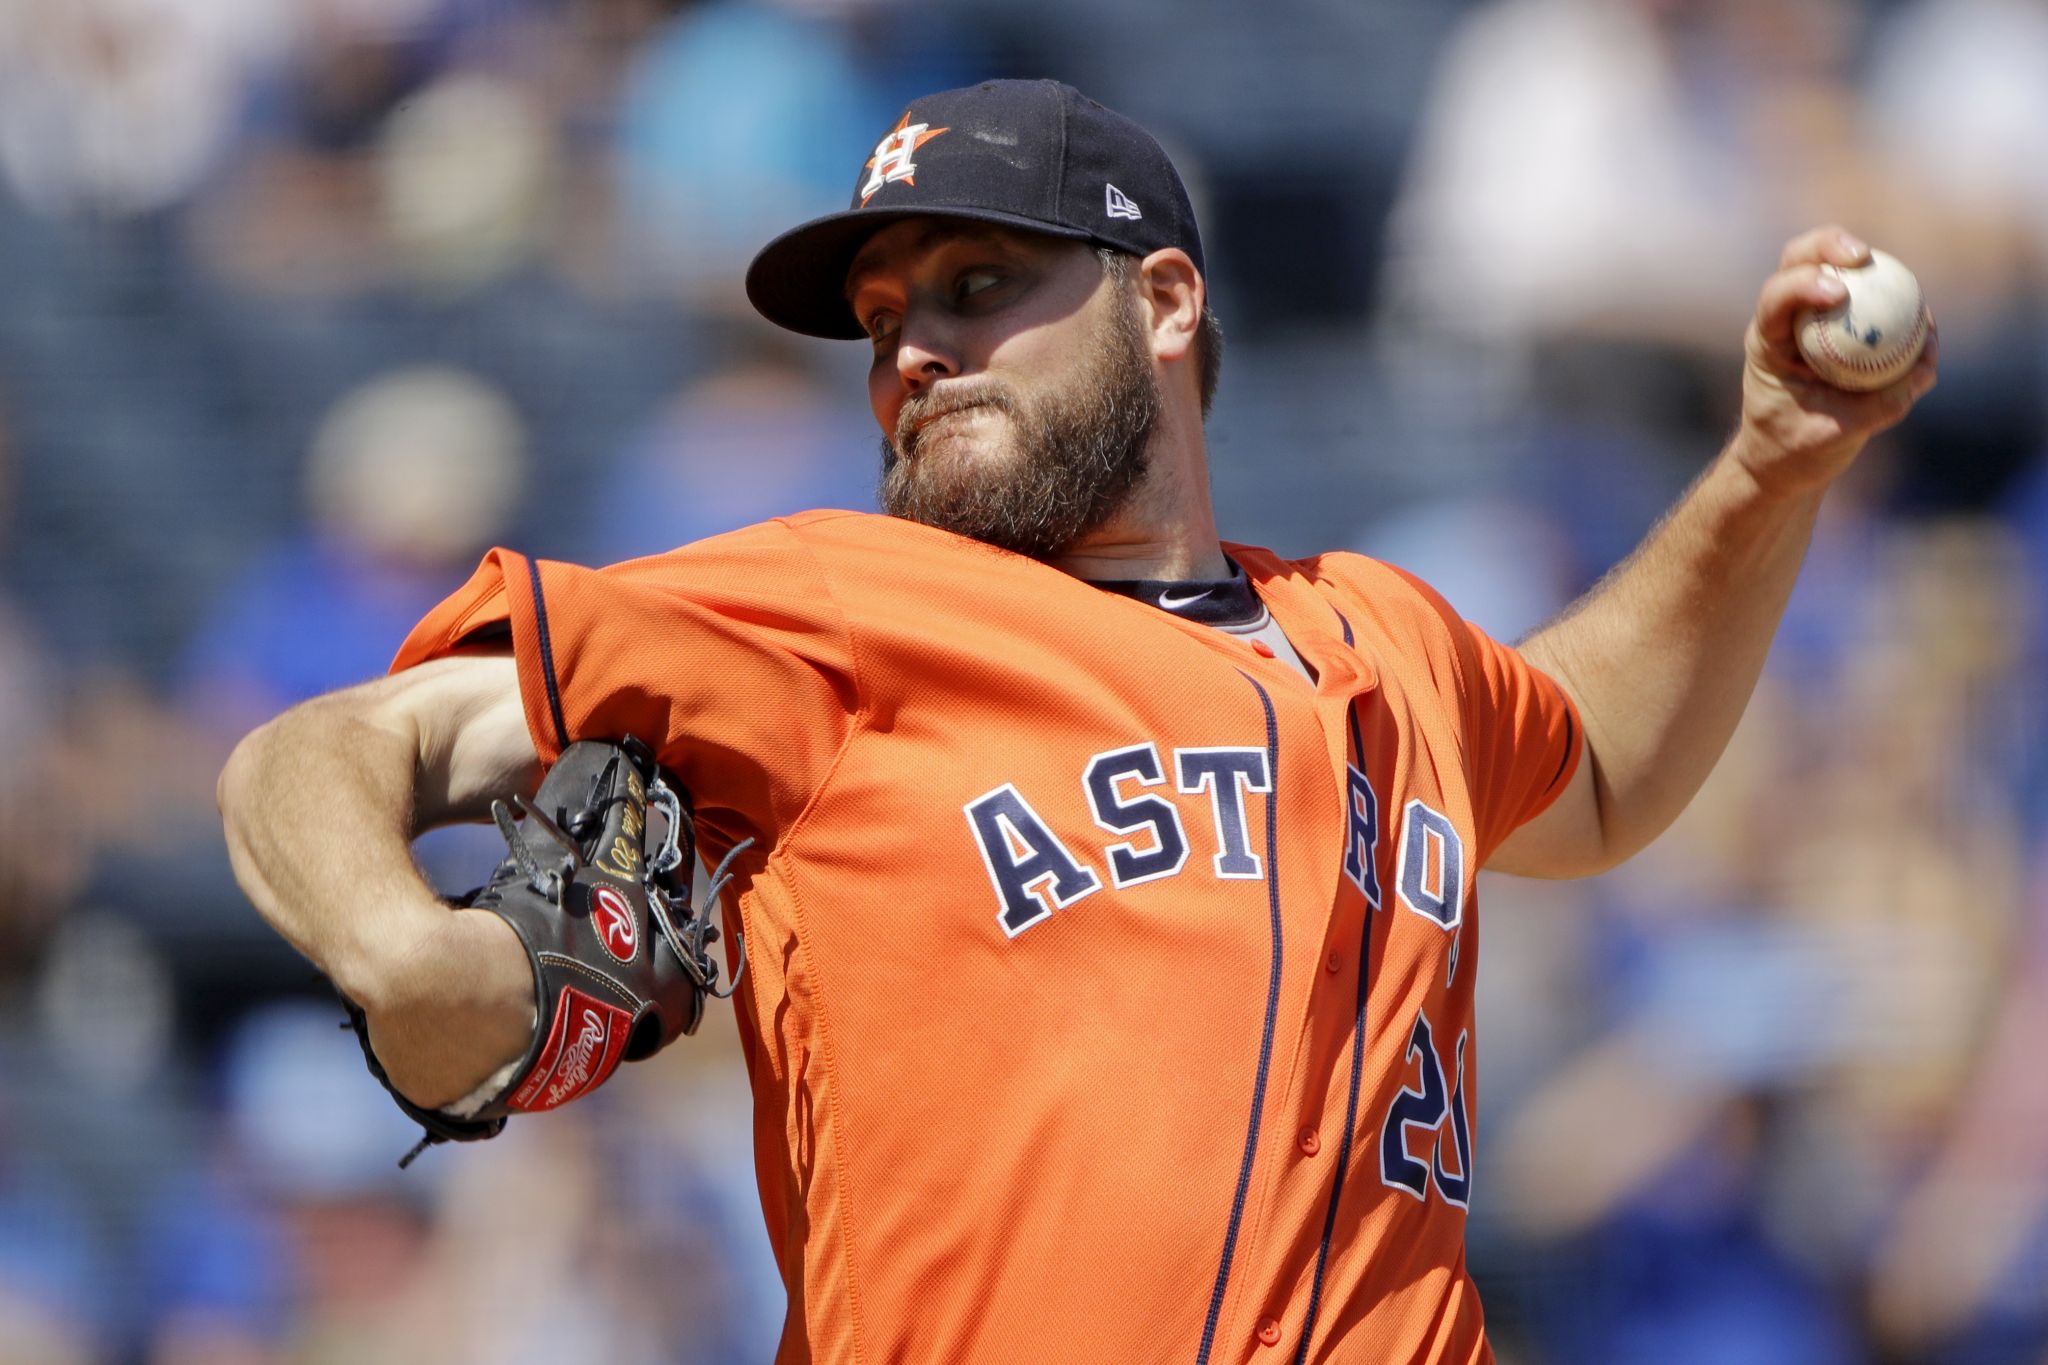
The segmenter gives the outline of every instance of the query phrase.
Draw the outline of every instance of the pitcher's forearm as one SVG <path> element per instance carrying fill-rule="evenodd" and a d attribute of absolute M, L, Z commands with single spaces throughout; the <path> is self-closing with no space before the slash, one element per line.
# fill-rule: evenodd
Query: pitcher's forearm
<path fill-rule="evenodd" d="M 523 717 L 515 665 L 507 655 L 440 659 L 296 707 L 242 740 L 221 775 L 218 794 L 234 871 L 260 915 L 367 1013 L 372 1041 L 395 1087 L 419 1103 L 436 1107 L 458 1097 L 524 1050 L 532 1035 L 536 987 L 526 950 L 510 927 L 496 914 L 455 910 L 441 900 L 412 861 L 411 840 L 421 829 L 482 815 L 492 799 L 532 790 L 540 765 Z"/>
<path fill-rule="evenodd" d="M 410 840 L 426 828 L 485 817 L 492 799 L 534 789 L 539 760 L 525 726 L 515 665 L 508 655 L 439 659 L 293 708 L 242 740 L 220 778 L 219 798 L 236 873 L 264 919 L 368 1008 L 379 995 L 391 965 L 440 924 L 448 911 L 413 863 Z"/>
<path fill-rule="evenodd" d="M 444 1107 L 465 1096 L 498 1069 L 524 1055 L 536 1028 L 537 986 L 526 950 L 507 921 L 487 910 L 444 911 L 407 956 L 381 974 L 379 1008 L 366 1007 L 373 1046 L 393 1085 L 410 1099 L 429 1107 Z"/>
<path fill-rule="evenodd" d="M 1565 616 L 1526 641 L 1523 651 L 1571 692 L 1584 717 L 1605 838 L 1618 857 L 1635 852 L 1668 826 L 1703 783 L 1742 715 L 1758 679 L 1806 549 L 1820 502 L 1821 491 L 1786 493 L 1762 489 L 1732 446 L 1722 453 L 1642 546 Z"/>
<path fill-rule="evenodd" d="M 532 1034 L 534 986 L 525 951 L 507 925 L 494 914 L 453 910 L 437 896 L 410 858 L 416 741 L 340 698 L 298 707 L 243 740 L 221 776 L 219 796 L 235 873 L 260 914 L 368 1014 L 374 1047 L 394 1086 L 419 1103 L 439 1107 L 461 1097 L 502 1064 L 521 1055 Z"/>
<path fill-rule="evenodd" d="M 344 701 L 322 699 L 294 709 L 250 734 L 238 746 L 221 775 L 218 793 L 233 868 L 252 904 L 268 923 L 367 1009 L 381 1004 L 392 966 L 423 938 L 446 909 L 415 867 L 410 851 L 412 798 L 416 746 L 403 735 L 368 721 Z"/>

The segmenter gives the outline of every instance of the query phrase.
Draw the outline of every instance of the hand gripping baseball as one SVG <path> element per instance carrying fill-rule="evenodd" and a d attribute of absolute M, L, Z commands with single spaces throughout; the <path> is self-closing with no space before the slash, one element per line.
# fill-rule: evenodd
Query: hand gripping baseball
<path fill-rule="evenodd" d="M 710 947 L 720 933 L 712 921 L 731 861 L 751 840 L 733 847 L 713 874 L 703 907 L 692 906 L 689 889 L 695 865 L 694 823 L 684 795 L 665 780 L 646 747 L 630 737 L 620 744 L 587 740 L 569 746 L 531 800 L 520 800 L 524 821 L 517 824 L 504 802 L 493 802 L 493 813 L 509 855 L 463 903 L 504 917 L 527 950 L 536 985 L 535 1026 L 527 1050 L 463 1100 L 440 1111 L 418 1106 L 392 1087 L 371 1045 L 364 1013 L 348 1006 L 370 1070 L 426 1133 L 401 1166 L 432 1143 L 494 1138 L 512 1113 L 546 1111 L 588 1094 L 608 1079 L 620 1062 L 644 1059 L 699 1026 L 706 996 L 729 996 L 746 961 L 742 942 L 731 982 L 721 991 Z"/>
<path fill-rule="evenodd" d="M 1843 229 L 1830 226 L 1806 233 L 1786 245 L 1777 271 L 1765 284 L 1746 336 L 1742 426 L 1735 443 L 1736 454 L 1761 486 L 1774 492 L 1796 493 L 1821 489 L 1845 470 L 1871 437 L 1898 422 L 1935 383 L 1938 346 L 1931 319 L 1925 344 L 1916 363 L 1897 381 L 1871 391 L 1853 391 L 1827 382 L 1801 355 L 1796 335 L 1802 314 L 1833 309 L 1848 296 L 1837 270 L 1863 266 L 1871 260 L 1870 248 Z"/>

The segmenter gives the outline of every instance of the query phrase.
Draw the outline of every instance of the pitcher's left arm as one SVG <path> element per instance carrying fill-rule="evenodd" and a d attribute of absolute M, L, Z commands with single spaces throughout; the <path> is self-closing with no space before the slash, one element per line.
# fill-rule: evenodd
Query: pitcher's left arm
<path fill-rule="evenodd" d="M 1793 335 L 1800 310 L 1829 308 L 1843 298 L 1843 285 L 1824 265 L 1855 266 L 1868 260 L 1869 247 L 1839 227 L 1825 227 L 1793 239 L 1764 287 L 1745 338 L 1742 419 L 1730 442 L 1633 554 L 1562 615 L 1521 644 L 1523 654 L 1558 681 L 1577 705 L 1585 730 L 1585 755 L 1564 794 L 1502 844 L 1488 865 L 1497 870 L 1544 877 L 1587 876 L 1618 864 L 1656 838 L 1686 806 L 1719 758 L 1752 693 L 1807 546 L 1823 496 L 1873 436 L 1900 421 L 1937 378 L 1934 339 L 1906 378 L 1875 392 L 1854 393 L 1822 382 L 1801 359 Z"/>

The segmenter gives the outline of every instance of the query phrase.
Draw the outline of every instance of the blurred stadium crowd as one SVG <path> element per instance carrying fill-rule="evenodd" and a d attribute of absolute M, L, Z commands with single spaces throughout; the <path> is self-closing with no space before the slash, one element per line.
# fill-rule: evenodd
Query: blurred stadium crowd
<path fill-rule="evenodd" d="M 2048 639 L 2048 4 L 2041 0 L 917 0 L 0 0 L 0 1209 L 0 1361 L 59 1362 L 760 1361 L 772 1353 L 782 1296 L 754 1205 L 746 1091 L 728 1016 L 580 1107 L 396 1172 L 412 1131 L 373 1089 L 313 972 L 259 926 L 228 878 L 210 786 L 233 739 L 291 701 L 379 673 L 407 627 L 494 543 L 603 563 L 808 505 L 870 506 L 875 446 L 854 349 L 791 341 L 750 320 L 737 281 L 754 247 L 801 216 L 841 206 L 861 156 L 910 95 L 997 74 L 1056 74 L 1143 121 L 1170 142 L 1199 200 L 1229 350 L 1211 440 L 1225 535 L 1298 553 L 1354 547 L 1415 569 L 1496 635 L 1528 630 L 1622 556 L 1732 424 L 1743 320 L 1785 237 L 1841 220 L 1915 266 L 1941 314 L 1944 385 L 1834 493 L 1759 696 L 1723 767 L 1677 829 L 1632 865 L 1587 884 L 1493 881 L 1486 893 L 1480 1176 L 1470 1247 L 1506 1363 L 2048 1362 L 2048 872 Z M 478 878 L 497 845 L 463 831 L 422 842 L 422 863 L 451 890 Z"/>

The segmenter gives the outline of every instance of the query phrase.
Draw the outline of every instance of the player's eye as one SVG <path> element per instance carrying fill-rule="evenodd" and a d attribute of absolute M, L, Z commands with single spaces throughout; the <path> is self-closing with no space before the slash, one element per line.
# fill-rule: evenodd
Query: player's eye
<path fill-rule="evenodd" d="M 870 341 L 879 345 L 891 339 L 899 328 L 899 321 L 894 315 L 885 311 L 879 311 L 869 316 L 863 324 L 863 328 Z"/>
<path fill-rule="evenodd" d="M 956 285 L 956 297 L 963 300 L 982 293 L 1004 282 L 1006 277 L 1000 272 L 990 269 L 975 269 L 962 273 Z"/>

